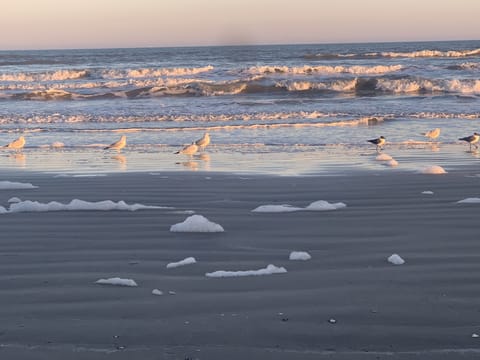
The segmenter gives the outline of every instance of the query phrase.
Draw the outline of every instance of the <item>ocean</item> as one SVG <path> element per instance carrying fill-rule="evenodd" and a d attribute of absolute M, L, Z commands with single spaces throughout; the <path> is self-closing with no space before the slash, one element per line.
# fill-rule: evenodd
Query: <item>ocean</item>
<path fill-rule="evenodd" d="M 421 144 L 428 140 L 420 134 L 437 126 L 443 130 L 437 140 L 438 144 L 458 144 L 458 138 L 480 130 L 480 41 L 437 42 L 200 47 L 16 51 L 0 51 L 0 146 L 23 134 L 27 142 L 22 154 L 47 167 L 56 160 L 45 155 L 51 152 L 70 154 L 100 152 L 101 148 L 126 134 L 128 145 L 121 154 L 145 165 L 129 168 L 151 170 L 165 167 L 158 164 L 150 166 L 156 154 L 174 164 L 173 152 L 199 138 L 208 130 L 212 140 L 205 153 L 220 159 L 226 155 L 250 158 L 267 154 L 280 162 L 284 153 L 284 161 L 298 158 L 287 154 L 303 153 L 306 158 L 316 158 L 319 150 L 332 148 L 355 149 L 360 153 L 373 149 L 366 140 L 382 135 L 387 138 L 387 145 Z M 3 153 L 0 165 L 7 166 L 12 156 Z M 88 162 L 93 163 L 76 157 L 76 163 Z M 39 164 L 34 169 L 43 169 Z"/>

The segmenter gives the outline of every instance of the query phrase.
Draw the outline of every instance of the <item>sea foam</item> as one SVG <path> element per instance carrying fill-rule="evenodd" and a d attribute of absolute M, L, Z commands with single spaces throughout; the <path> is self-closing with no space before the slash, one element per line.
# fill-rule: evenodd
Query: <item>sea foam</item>
<path fill-rule="evenodd" d="M 343 208 L 347 206 L 346 204 L 341 202 L 335 203 L 330 203 L 323 200 L 319 200 L 312 203 L 305 207 L 295 207 L 288 204 L 272 205 L 262 205 L 250 211 L 258 213 L 280 213 L 285 212 L 308 211 L 330 211 L 339 209 Z"/>
<path fill-rule="evenodd" d="M 132 279 L 125 279 L 117 277 L 113 277 L 115 278 L 101 279 L 100 279 L 95 282 L 96 284 L 105 285 L 123 286 L 128 287 L 136 287 L 138 286 L 136 282 Z"/>
<path fill-rule="evenodd" d="M 470 198 L 467 198 L 459 201 L 456 203 L 465 204 L 476 204 L 480 203 L 480 198 L 474 197 Z"/>
<path fill-rule="evenodd" d="M 196 263 L 196 259 L 193 257 L 188 257 L 182 260 L 181 261 L 168 263 L 166 266 L 166 268 L 171 269 L 169 268 L 174 268 L 187 265 Z"/>
<path fill-rule="evenodd" d="M 193 215 L 186 218 L 183 222 L 175 224 L 170 227 L 170 232 L 223 232 L 224 228 L 220 225 L 216 223 L 210 221 L 202 215 Z"/>
<path fill-rule="evenodd" d="M 130 211 L 135 211 L 143 209 L 166 209 L 169 207 L 153 206 L 138 204 L 128 204 L 123 201 L 113 202 L 115 201 L 107 200 L 96 202 L 91 202 L 77 199 L 73 199 L 71 202 L 66 204 L 55 201 L 47 203 L 43 203 L 36 201 L 32 201 L 28 200 L 11 203 L 8 213 L 35 212 L 66 211 L 107 211 L 111 210 Z"/>
<path fill-rule="evenodd" d="M 393 254 L 387 258 L 387 261 L 395 265 L 403 265 L 405 262 L 406 261 L 397 254 Z"/>
<path fill-rule="evenodd" d="M 34 185 L 33 185 L 30 183 L 26 183 L 7 181 L 0 181 L 0 190 L 4 190 L 21 189 L 34 189 L 39 187 Z"/>
<path fill-rule="evenodd" d="M 289 260 L 302 261 L 310 260 L 311 259 L 311 255 L 307 252 L 301 251 L 292 251 L 289 256 Z"/>
<path fill-rule="evenodd" d="M 283 267 L 278 267 L 270 263 L 266 268 L 255 270 L 233 271 L 229 271 L 221 270 L 204 274 L 208 277 L 218 278 L 225 277 L 234 277 L 255 276 L 268 275 L 285 273 L 288 271 Z"/>
<path fill-rule="evenodd" d="M 420 173 L 425 174 L 437 175 L 440 174 L 446 174 L 447 172 L 445 169 L 440 166 L 436 165 L 431 165 L 433 166 L 428 166 L 420 170 Z"/>

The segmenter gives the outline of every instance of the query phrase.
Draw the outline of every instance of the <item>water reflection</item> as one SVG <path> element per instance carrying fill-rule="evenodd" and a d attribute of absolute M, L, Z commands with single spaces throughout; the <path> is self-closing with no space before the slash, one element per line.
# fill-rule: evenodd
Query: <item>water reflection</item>
<path fill-rule="evenodd" d="M 472 157 L 476 158 L 480 158 L 480 153 L 478 149 L 472 149 L 474 150 L 470 150 L 466 151 L 467 154 L 471 154 Z"/>
<path fill-rule="evenodd" d="M 119 170 L 126 171 L 127 169 L 127 158 L 123 155 L 120 154 L 116 155 L 111 157 L 111 158 L 117 161 L 119 169 Z"/>
<path fill-rule="evenodd" d="M 25 168 L 26 166 L 26 155 L 20 152 L 16 152 L 9 155 L 9 156 L 15 163 L 15 165 L 21 168 Z"/>
<path fill-rule="evenodd" d="M 195 161 L 184 161 L 186 162 L 182 162 L 176 163 L 182 165 L 190 170 L 195 171 L 197 171 L 199 167 L 199 163 Z"/>
<path fill-rule="evenodd" d="M 191 160 L 182 162 L 177 162 L 176 164 L 182 165 L 190 170 L 195 171 L 200 170 L 198 169 L 202 168 L 202 170 L 209 170 L 210 168 L 210 155 L 206 153 L 203 153 L 199 154 L 193 155 Z"/>
<path fill-rule="evenodd" d="M 440 150 L 439 144 L 437 143 L 431 143 L 430 146 L 430 150 L 433 152 L 439 152 Z"/>

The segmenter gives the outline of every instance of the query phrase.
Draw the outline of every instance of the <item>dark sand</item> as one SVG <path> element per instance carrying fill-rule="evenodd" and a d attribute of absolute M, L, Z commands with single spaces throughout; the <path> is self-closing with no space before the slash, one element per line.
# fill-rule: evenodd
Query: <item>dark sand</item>
<path fill-rule="evenodd" d="M 108 211 L 88 211 L 0 214 L 0 360 L 121 359 L 441 359 L 480 359 L 480 338 L 473 338 L 472 333 L 480 334 L 480 205 L 455 204 L 460 199 L 480 196 L 480 177 L 474 172 L 457 170 L 446 175 L 425 175 L 393 171 L 357 173 L 346 176 L 300 177 L 246 176 L 218 173 L 111 174 L 104 177 L 63 177 L 25 172 L 3 174 L 2 180 L 29 182 L 40 187 L 32 190 L 0 190 L 0 204 L 6 207 L 8 199 L 13 196 L 28 200 L 68 202 L 75 198 L 92 201 L 111 200 L 151 205 L 174 206 L 178 210 L 192 210 L 223 226 L 225 233 L 171 233 L 168 228 L 189 216 L 170 210 Z M 347 208 L 329 212 L 302 212 L 271 214 L 251 213 L 258 205 L 286 203 L 303 207 L 316 200 L 347 203 Z M 246 270 L 264 268 L 269 264 L 287 267 L 288 273 L 266 276 L 216 279 L 206 277 L 204 273 L 219 270 Z M 118 277 L 135 279 L 139 286 L 135 288 L 96 285 L 97 278 Z M 197 264 L 166 270 L 166 264 L 191 256 L 197 258 Z M 288 256 L 293 250 L 308 251 L 313 257 L 308 261 L 289 261 Z M 394 266 L 385 259 L 396 252 L 407 261 L 404 265 Z M 164 291 L 164 296 L 151 295 L 154 288 Z M 431 190 L 435 195 L 421 195 L 423 190 Z"/>

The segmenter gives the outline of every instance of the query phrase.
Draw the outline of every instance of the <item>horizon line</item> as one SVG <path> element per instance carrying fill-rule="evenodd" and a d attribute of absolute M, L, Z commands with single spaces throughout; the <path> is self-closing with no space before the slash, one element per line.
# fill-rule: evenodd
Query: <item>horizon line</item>
<path fill-rule="evenodd" d="M 80 47 L 36 48 L 12 48 L 0 49 L 0 52 L 15 51 L 51 51 L 74 50 L 102 50 L 125 49 L 134 49 L 167 48 L 191 48 L 214 47 L 220 48 L 223 47 L 248 47 L 271 46 L 291 46 L 314 45 L 333 45 L 337 44 L 339 45 L 374 44 L 387 44 L 410 43 L 429 43 L 452 42 L 469 42 L 480 41 L 480 39 L 456 39 L 452 40 L 407 40 L 403 41 L 399 40 L 381 41 L 362 41 L 328 42 L 309 42 L 287 43 L 270 43 L 248 44 L 215 44 L 207 45 L 209 44 L 193 45 L 155 45 L 133 46 Z"/>

